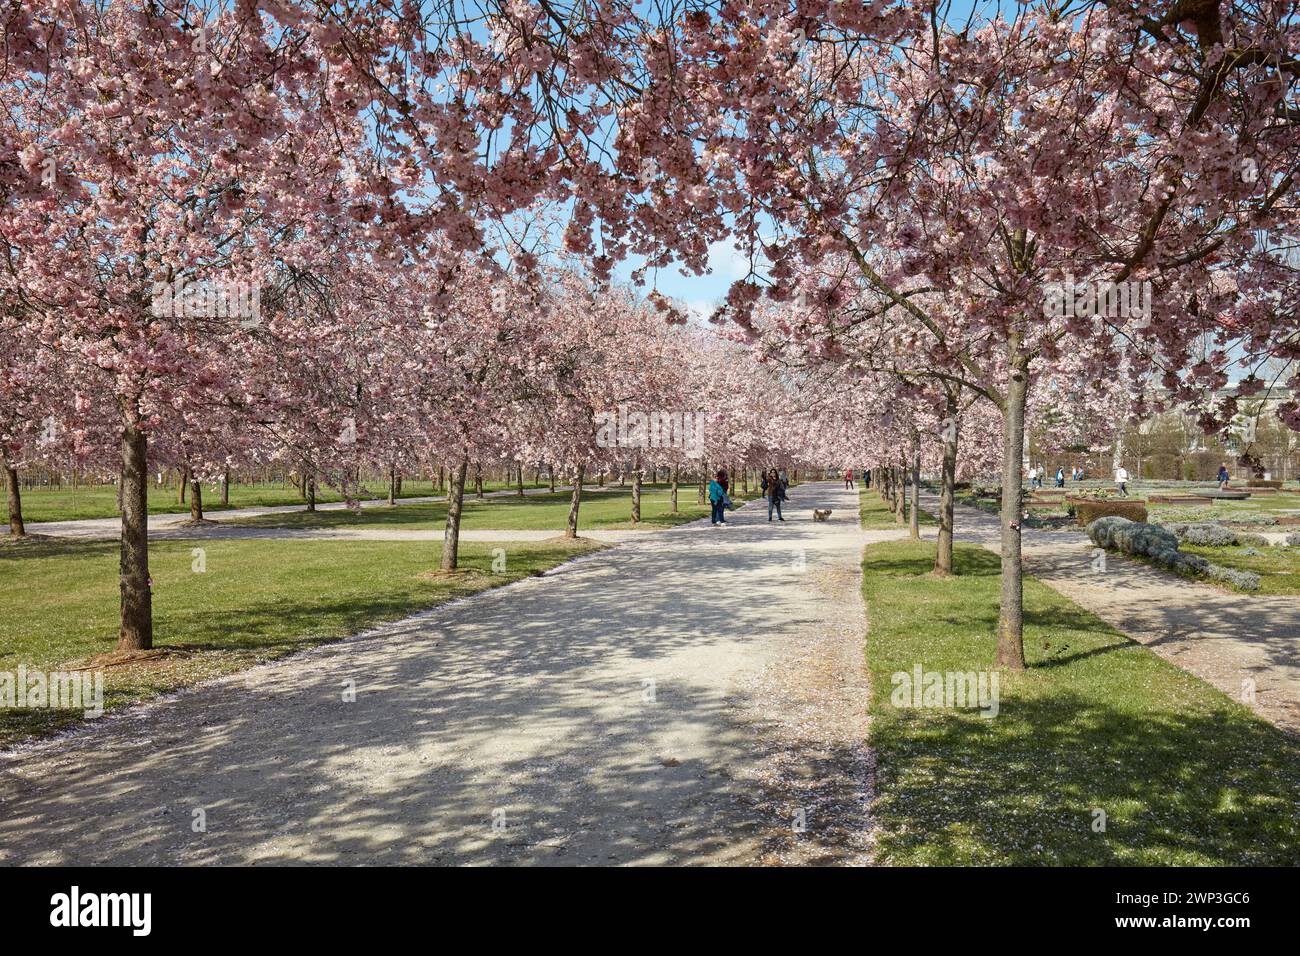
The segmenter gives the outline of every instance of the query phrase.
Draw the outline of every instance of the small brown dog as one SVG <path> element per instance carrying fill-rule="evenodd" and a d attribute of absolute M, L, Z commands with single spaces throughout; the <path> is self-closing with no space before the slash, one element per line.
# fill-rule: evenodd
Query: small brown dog
<path fill-rule="evenodd" d="M 827 519 L 832 513 L 832 509 L 814 509 L 813 514 L 813 521 L 826 521 Z"/>

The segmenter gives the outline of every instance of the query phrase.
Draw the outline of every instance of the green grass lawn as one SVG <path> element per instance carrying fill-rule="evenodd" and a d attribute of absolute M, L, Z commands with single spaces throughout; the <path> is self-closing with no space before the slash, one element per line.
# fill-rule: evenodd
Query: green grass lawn
<path fill-rule="evenodd" d="M 898 523 L 895 514 L 890 511 L 888 503 L 883 500 L 874 488 L 870 489 L 859 486 L 860 516 L 862 527 L 869 530 L 885 530 L 895 528 L 906 530 L 908 526 L 907 522 Z M 937 519 L 922 508 L 920 514 L 920 525 L 925 526 L 937 526 Z M 910 507 L 910 503 L 905 501 L 905 511 Z"/>
<path fill-rule="evenodd" d="M 894 708 L 890 675 L 920 665 L 932 672 L 989 670 L 994 656 L 998 593 L 998 557 L 974 545 L 957 545 L 958 578 L 932 578 L 933 543 L 890 542 L 866 548 L 863 587 L 870 623 L 866 653 L 874 684 L 872 739 L 878 767 L 876 812 L 881 862 L 905 865 L 1053 864 L 1058 865 L 1295 865 L 1300 862 L 1300 744 L 1215 689 L 1165 661 L 1034 579 L 1025 581 L 1027 673 L 1001 676 L 999 715 L 990 719 L 973 710 Z M 1094 809 L 1107 813 L 1106 832 L 1093 832 Z"/>
<path fill-rule="evenodd" d="M 155 541 L 150 550 L 154 592 L 155 645 L 174 652 L 157 660 L 105 669 L 105 708 L 116 708 L 346 635 L 472 593 L 538 573 L 594 546 L 583 541 L 460 545 L 460 564 L 467 571 L 450 576 L 421 577 L 422 573 L 438 567 L 440 543 L 265 540 Z M 48 541 L 0 544 L 0 671 L 14 672 L 20 664 L 47 670 L 63 669 L 115 649 L 118 623 L 118 550 L 116 542 Z M 0 710 L 0 747 L 81 721 L 81 714 L 47 710 Z M 202 545 L 207 570 L 196 574 L 191 549 Z M 494 549 L 505 548 L 505 572 L 492 572 Z"/>
<path fill-rule="evenodd" d="M 29 522 L 74 520 L 117 517 L 116 486 L 99 486 L 23 489 L 22 497 L 24 519 Z M 244 484 L 231 483 L 229 508 L 265 507 L 304 504 L 295 486 L 280 483 Z M 177 502 L 176 487 L 161 487 L 151 482 L 149 488 L 149 510 L 151 514 L 189 513 L 190 507 L 188 500 L 183 504 Z M 428 496 L 438 494 L 433 481 L 405 479 L 400 498 Z M 225 510 L 220 503 L 220 486 L 204 484 L 203 491 L 204 513 Z M 386 478 L 367 481 L 365 487 L 373 498 L 387 498 Z M 317 502 L 340 502 L 343 497 L 327 487 L 317 489 Z M 485 491 L 504 490 L 504 482 L 484 482 Z M 524 487 L 533 488 L 532 482 L 527 480 Z"/>
<path fill-rule="evenodd" d="M 1249 594 L 1295 595 L 1300 594 L 1300 548 L 1290 547 L 1213 547 L 1182 544 L 1180 550 L 1201 556 L 1213 563 L 1236 569 L 1255 572 L 1260 575 L 1260 589 Z M 1248 550 L 1259 553 L 1247 554 Z"/>
<path fill-rule="evenodd" d="M 612 485 L 603 490 L 586 489 L 579 511 L 579 531 L 597 529 L 613 530 L 637 527 L 652 531 L 708 516 L 710 506 L 697 504 L 697 485 L 679 487 L 678 514 L 671 513 L 670 491 L 663 486 L 647 487 L 642 492 L 642 520 L 636 527 L 630 522 L 631 488 Z M 357 514 L 345 510 L 283 513 L 234 520 L 236 525 L 298 529 L 368 528 L 439 529 L 445 526 L 447 506 L 444 502 L 403 504 L 389 508 L 368 508 Z M 537 530 L 563 531 L 567 524 L 570 502 L 569 492 L 521 496 L 507 496 L 478 500 L 471 494 L 465 495 L 462 529 Z M 739 504 L 746 496 L 737 492 L 732 498 Z"/>

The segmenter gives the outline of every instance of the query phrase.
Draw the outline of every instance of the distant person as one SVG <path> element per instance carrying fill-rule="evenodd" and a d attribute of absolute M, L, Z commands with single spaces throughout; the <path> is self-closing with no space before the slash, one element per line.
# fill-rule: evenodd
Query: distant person
<path fill-rule="evenodd" d="M 1028 473 L 1029 483 L 1031 490 L 1041 487 L 1040 471 L 1037 467 L 1031 466 Z"/>
<path fill-rule="evenodd" d="M 844 486 L 846 490 L 852 489 L 855 487 L 854 482 L 853 471 L 851 468 L 844 471 Z"/>
<path fill-rule="evenodd" d="M 725 524 L 725 511 L 727 496 L 726 490 L 722 482 L 726 479 L 725 472 L 719 471 L 714 479 L 710 481 L 708 488 L 708 495 L 711 505 L 711 524 L 715 526 L 721 524 Z"/>
<path fill-rule="evenodd" d="M 1065 474 L 1062 466 L 1058 466 L 1056 473 L 1056 488 L 1065 488 Z"/>
<path fill-rule="evenodd" d="M 1129 472 L 1121 465 L 1117 467 L 1115 474 L 1115 481 L 1119 488 L 1120 493 L 1122 497 L 1128 497 L 1127 486 L 1129 479 Z"/>
<path fill-rule="evenodd" d="M 1218 471 L 1217 479 L 1220 490 L 1226 490 L 1230 480 L 1230 476 L 1225 463 L 1221 463 L 1220 467 Z"/>
<path fill-rule="evenodd" d="M 868 489 L 871 487 L 872 473 L 870 469 L 863 469 L 863 473 L 864 487 Z"/>
<path fill-rule="evenodd" d="M 778 520 L 784 521 L 782 513 L 782 502 L 787 499 L 785 482 L 774 467 L 764 477 L 762 487 L 763 496 L 768 500 L 769 510 L 768 521 L 772 520 L 773 509 L 775 510 Z"/>

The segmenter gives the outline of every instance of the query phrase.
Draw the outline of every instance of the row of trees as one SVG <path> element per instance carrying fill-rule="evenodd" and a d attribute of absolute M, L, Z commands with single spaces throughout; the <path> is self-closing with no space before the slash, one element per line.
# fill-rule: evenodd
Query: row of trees
<path fill-rule="evenodd" d="M 168 5 L 53 0 L 4 8 L 0 164 L 0 304 L 7 354 L 3 403 L 7 434 L 40 433 L 38 409 L 75 430 L 74 443 L 118 446 L 123 497 L 122 646 L 147 646 L 149 635 L 144 480 L 150 462 L 218 462 L 290 454 L 314 476 L 348 489 L 358 452 L 403 471 L 436 454 L 463 490 L 466 462 L 514 457 L 590 468 L 592 415 L 633 397 L 696 395 L 718 420 L 717 462 L 782 448 L 807 460 L 931 466 L 943 477 L 942 541 L 951 543 L 951 482 L 970 464 L 1001 469 L 1003 573 L 997 663 L 1023 668 L 1020 527 L 1024 437 L 1042 408 L 1064 444 L 1162 402 L 1199 403 L 1202 430 L 1222 429 L 1300 357 L 1292 245 L 1300 122 L 1293 0 L 1038 0 L 961 17 L 946 3 L 723 0 L 717 4 L 466 0 L 339 6 L 307 0 Z M 716 243 L 732 241 L 751 265 L 714 316 L 750 349 L 660 334 L 637 299 L 606 284 L 616 262 L 639 255 L 638 279 L 674 261 L 701 270 Z M 224 281 L 242 284 L 215 309 L 155 308 L 160 291 Z M 561 224 L 566 267 L 555 249 L 528 240 L 539 209 Z M 1300 403 L 1281 404 L 1281 421 L 1300 429 Z M 682 314 L 655 294 L 672 324 Z"/>

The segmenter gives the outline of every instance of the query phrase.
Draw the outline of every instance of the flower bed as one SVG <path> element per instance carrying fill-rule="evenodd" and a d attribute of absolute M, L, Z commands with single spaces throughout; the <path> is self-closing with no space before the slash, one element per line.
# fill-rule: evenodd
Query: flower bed
<path fill-rule="evenodd" d="M 1160 509 L 1158 516 L 1159 523 L 1167 525 L 1175 523 L 1204 523 L 1209 522 L 1250 527 L 1272 526 L 1280 523 L 1279 517 L 1265 512 L 1235 511 L 1221 508 Z"/>

